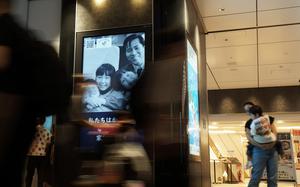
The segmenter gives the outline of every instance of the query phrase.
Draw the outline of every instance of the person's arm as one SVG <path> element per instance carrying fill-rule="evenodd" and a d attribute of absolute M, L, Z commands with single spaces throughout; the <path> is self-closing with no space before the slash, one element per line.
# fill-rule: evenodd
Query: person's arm
<path fill-rule="evenodd" d="M 251 135 L 250 130 L 251 129 L 245 128 L 246 137 L 251 144 L 258 147 L 261 147 L 261 145 L 254 140 Z"/>
<path fill-rule="evenodd" d="M 277 137 L 277 129 L 274 123 L 272 123 L 271 126 L 271 130 L 273 134 Z"/>
<path fill-rule="evenodd" d="M 105 99 L 101 96 L 97 97 L 86 97 L 83 99 L 83 103 L 84 107 L 85 107 L 89 110 L 93 109 L 97 107 L 101 107 L 104 103 L 105 105 L 106 100 L 105 102 Z"/>
<path fill-rule="evenodd" d="M 263 149 L 270 149 L 274 147 L 275 143 L 275 142 L 263 144 L 257 143 L 252 137 L 250 131 L 250 129 L 246 128 L 245 129 L 246 136 L 249 142 L 253 145 L 259 147 Z"/>
<path fill-rule="evenodd" d="M 123 94 L 117 91 L 113 91 L 110 95 L 105 98 L 106 102 L 102 105 L 106 107 L 107 107 L 112 110 L 120 110 L 124 109 L 125 103 L 125 98 Z"/>

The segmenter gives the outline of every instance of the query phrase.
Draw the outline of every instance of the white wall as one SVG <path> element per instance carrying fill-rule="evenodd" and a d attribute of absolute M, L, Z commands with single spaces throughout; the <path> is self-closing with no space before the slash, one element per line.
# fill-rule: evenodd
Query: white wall
<path fill-rule="evenodd" d="M 12 12 L 19 22 L 20 23 L 25 27 L 26 27 L 27 19 L 28 5 L 28 1 L 26 0 L 13 0 L 12 3 Z"/>
<path fill-rule="evenodd" d="M 36 0 L 32 1 L 22 0 L 13 0 L 13 4 L 12 9 L 13 13 L 24 27 L 26 27 L 31 30 L 42 40 L 48 43 L 53 45 L 58 51 L 59 47 L 60 38 L 61 16 L 61 8 L 62 0 Z"/>

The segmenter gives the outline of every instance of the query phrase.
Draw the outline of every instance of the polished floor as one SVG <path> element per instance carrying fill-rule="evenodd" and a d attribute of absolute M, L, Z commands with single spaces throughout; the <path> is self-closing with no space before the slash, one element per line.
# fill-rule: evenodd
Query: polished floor
<path fill-rule="evenodd" d="M 247 187 L 248 183 L 248 180 L 246 180 L 245 183 L 233 184 L 212 184 L 212 187 Z M 279 182 L 278 185 L 278 187 L 293 187 L 295 186 L 294 184 L 296 183 L 292 182 Z M 267 185 L 266 181 L 263 181 L 261 182 L 259 187 L 267 187 Z"/>

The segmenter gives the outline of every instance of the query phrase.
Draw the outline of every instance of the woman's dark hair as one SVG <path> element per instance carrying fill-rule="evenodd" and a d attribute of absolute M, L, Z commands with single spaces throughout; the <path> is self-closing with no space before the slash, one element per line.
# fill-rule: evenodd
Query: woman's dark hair
<path fill-rule="evenodd" d="M 144 46 L 145 46 L 145 42 L 143 37 L 141 35 L 135 34 L 133 34 L 129 36 L 124 40 L 123 45 L 125 48 L 129 45 L 128 44 L 132 43 L 130 42 L 133 41 L 134 39 L 138 39 L 140 43 Z"/>
<path fill-rule="evenodd" d="M 108 76 L 113 77 L 113 76 L 115 72 L 115 68 L 110 64 L 106 63 L 107 64 L 103 64 L 99 67 L 98 68 L 96 71 L 96 77 L 99 76 L 105 75 Z"/>
<path fill-rule="evenodd" d="M 254 106 L 255 104 L 252 102 L 248 101 L 244 103 L 243 106 L 250 105 Z"/>
<path fill-rule="evenodd" d="M 126 66 L 126 65 L 124 66 L 118 70 L 115 74 L 113 87 L 117 90 L 128 90 L 128 89 L 124 87 L 121 83 L 121 78 L 122 74 L 126 73 L 126 72 L 130 71 L 134 73 L 135 73 L 131 66 Z"/>
<path fill-rule="evenodd" d="M 122 85 L 120 80 L 122 75 L 124 72 L 124 71 L 122 68 L 118 70 L 115 74 L 113 85 L 114 89 L 119 91 L 124 90 L 126 90 L 126 88 Z"/>
<path fill-rule="evenodd" d="M 254 106 L 250 107 L 248 112 L 251 114 L 256 115 L 258 114 L 258 116 L 262 116 L 262 114 L 263 112 L 261 107 L 257 105 L 252 105 Z"/>
<path fill-rule="evenodd" d="M 39 124 L 44 124 L 46 120 L 46 117 L 44 116 L 40 116 L 36 118 L 36 122 Z"/>

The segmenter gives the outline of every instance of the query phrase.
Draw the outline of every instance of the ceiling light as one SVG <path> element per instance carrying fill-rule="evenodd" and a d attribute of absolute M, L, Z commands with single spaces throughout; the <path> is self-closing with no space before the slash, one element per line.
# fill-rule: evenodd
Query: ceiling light
<path fill-rule="evenodd" d="M 276 123 L 281 124 L 285 122 L 282 120 L 277 120 Z"/>
<path fill-rule="evenodd" d="M 225 11 L 225 8 L 220 8 L 217 10 L 221 12 Z"/>
<path fill-rule="evenodd" d="M 219 123 L 215 122 L 212 122 L 211 125 L 217 125 Z"/>
<path fill-rule="evenodd" d="M 237 65 L 237 63 L 233 61 L 231 62 L 229 62 L 226 64 L 230 66 Z"/>

